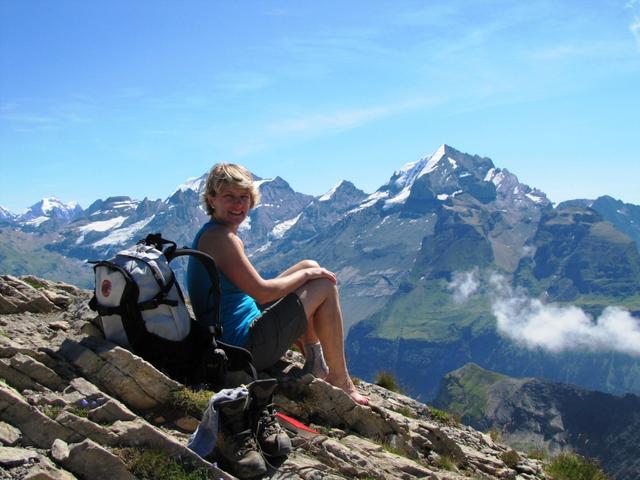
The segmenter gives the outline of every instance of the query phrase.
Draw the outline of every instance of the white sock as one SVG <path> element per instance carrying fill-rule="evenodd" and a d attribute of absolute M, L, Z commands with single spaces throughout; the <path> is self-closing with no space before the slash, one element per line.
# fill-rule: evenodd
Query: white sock
<path fill-rule="evenodd" d="M 312 344 L 305 344 L 304 347 L 305 363 L 303 368 L 303 372 L 312 374 L 318 378 L 325 379 L 329 372 L 329 370 L 324 358 L 322 347 L 319 341 Z"/>

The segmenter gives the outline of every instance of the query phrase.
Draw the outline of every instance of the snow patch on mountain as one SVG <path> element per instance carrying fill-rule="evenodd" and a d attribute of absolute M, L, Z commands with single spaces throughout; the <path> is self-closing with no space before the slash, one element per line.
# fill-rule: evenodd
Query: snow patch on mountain
<path fill-rule="evenodd" d="M 317 199 L 319 200 L 317 201 L 322 202 L 329 201 L 334 195 L 339 188 L 341 186 L 345 183 L 345 179 L 340 181 L 336 185 L 323 195 Z"/>
<path fill-rule="evenodd" d="M 23 223 L 30 226 L 37 227 L 41 225 L 43 223 L 49 220 L 50 220 L 50 218 L 46 216 L 40 216 L 24 222 Z"/>
<path fill-rule="evenodd" d="M 440 161 L 445 157 L 446 151 L 446 145 L 442 144 L 435 153 L 430 156 L 423 169 L 419 173 L 416 178 L 422 177 L 422 176 L 430 173 L 436 169 Z"/>
<path fill-rule="evenodd" d="M 274 238 L 279 239 L 283 237 L 286 232 L 296 224 L 301 216 L 302 212 L 295 217 L 291 219 L 281 222 L 274 226 L 270 234 Z"/>
<path fill-rule="evenodd" d="M 365 209 L 375 204 L 380 200 L 389 197 L 389 191 L 379 191 L 381 190 L 375 192 L 370 195 L 362 202 L 355 208 L 347 212 L 347 214 L 351 214 Z"/>
<path fill-rule="evenodd" d="M 1 206 L 0 207 L 0 220 L 11 220 L 16 219 L 17 215 L 5 208 Z"/>
<path fill-rule="evenodd" d="M 245 220 L 240 225 L 238 230 L 241 231 L 247 231 L 251 230 L 251 217 L 249 216 L 247 216 Z"/>
<path fill-rule="evenodd" d="M 112 245 L 120 245 L 127 242 L 142 229 L 154 219 L 155 215 L 152 216 L 123 228 L 117 229 L 102 239 L 92 244 L 95 247 L 102 247 Z"/>
<path fill-rule="evenodd" d="M 122 225 L 128 217 L 120 216 L 108 220 L 100 221 L 93 222 L 83 226 L 77 228 L 78 231 L 82 233 L 86 233 L 91 231 L 102 232 L 116 228 Z"/>
<path fill-rule="evenodd" d="M 403 188 L 400 193 L 393 197 L 385 201 L 385 208 L 388 208 L 394 205 L 404 203 L 410 194 L 412 184 L 409 184 Z"/>
<path fill-rule="evenodd" d="M 540 204 L 544 204 L 548 202 L 546 198 L 543 194 L 539 194 L 534 191 L 533 193 L 527 193 L 526 196 L 528 198 L 535 203 Z"/>
<path fill-rule="evenodd" d="M 181 191 L 193 190 L 194 192 L 199 193 L 204 187 L 208 174 L 198 177 L 191 177 L 187 179 L 184 183 L 178 186 L 174 193 Z"/>

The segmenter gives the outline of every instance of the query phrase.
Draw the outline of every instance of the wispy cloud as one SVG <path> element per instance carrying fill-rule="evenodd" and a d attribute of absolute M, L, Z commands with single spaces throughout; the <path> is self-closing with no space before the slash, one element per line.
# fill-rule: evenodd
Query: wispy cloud
<path fill-rule="evenodd" d="M 240 146 L 234 149 L 233 154 L 240 157 L 256 153 L 284 140 L 290 143 L 292 138 L 300 140 L 305 140 L 333 134 L 361 127 L 367 124 L 409 111 L 427 108 L 442 103 L 443 99 L 439 99 L 427 97 L 416 97 L 416 98 L 380 105 L 365 106 L 360 108 L 342 109 L 299 116 L 276 120 L 267 125 L 264 129 L 257 129 L 265 134 L 254 136 L 250 141 L 242 142 Z"/>
<path fill-rule="evenodd" d="M 632 316 L 628 311 L 618 307 L 607 307 L 596 320 L 577 306 L 568 305 L 548 304 L 538 299 L 530 298 L 523 290 L 511 288 L 502 276 L 495 274 L 490 278 L 493 290 L 492 311 L 496 318 L 498 331 L 515 342 L 529 349 L 539 348 L 552 352 L 577 351 L 584 350 L 606 352 L 617 352 L 640 357 L 640 321 Z"/>
<path fill-rule="evenodd" d="M 454 303 L 462 303 L 468 300 L 478 289 L 480 285 L 479 278 L 478 279 L 479 271 L 477 267 L 472 270 L 467 272 L 455 272 L 451 281 L 447 286 L 453 293 Z"/>

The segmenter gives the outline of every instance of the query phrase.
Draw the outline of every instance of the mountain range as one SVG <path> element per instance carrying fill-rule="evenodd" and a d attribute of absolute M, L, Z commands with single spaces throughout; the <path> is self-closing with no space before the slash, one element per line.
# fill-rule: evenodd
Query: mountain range
<path fill-rule="evenodd" d="M 275 275 L 300 259 L 311 257 L 338 274 L 347 334 L 346 344 L 351 372 L 368 380 L 381 370 L 394 371 L 406 391 L 425 400 L 435 397 L 441 376 L 472 361 L 483 367 L 513 376 L 538 376 L 612 393 L 640 392 L 640 343 L 637 339 L 640 310 L 640 208 L 605 196 L 594 200 L 574 200 L 554 206 L 542 191 L 525 185 L 509 170 L 496 167 L 490 158 L 463 153 L 443 144 L 431 155 L 405 165 L 371 195 L 344 180 L 319 198 L 294 191 L 283 178 L 256 179 L 262 198 L 240 230 L 249 256 L 265 277 Z M 85 260 L 106 258 L 150 232 L 159 232 L 181 245 L 188 244 L 207 217 L 198 202 L 207 174 L 184 183 L 164 200 L 135 200 L 123 195 L 97 200 L 84 210 L 75 204 L 65 205 L 52 199 L 43 200 L 20 216 L 0 209 L 0 270 L 15 274 L 29 273 L 91 287 L 92 273 Z"/>

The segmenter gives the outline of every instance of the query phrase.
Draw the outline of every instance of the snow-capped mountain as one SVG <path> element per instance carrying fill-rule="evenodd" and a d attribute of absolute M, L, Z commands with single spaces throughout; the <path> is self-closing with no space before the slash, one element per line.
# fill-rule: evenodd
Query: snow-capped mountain
<path fill-rule="evenodd" d="M 457 360 L 502 358 L 511 365 L 532 365 L 523 360 L 518 363 L 504 348 L 494 355 L 502 345 L 486 319 L 492 318 L 486 304 L 460 314 L 449 300 L 452 292 L 446 288 L 456 272 L 497 271 L 523 288 L 570 302 L 587 294 L 590 308 L 616 295 L 626 298 L 640 288 L 640 258 L 636 247 L 626 235 L 638 235 L 638 207 L 607 199 L 576 205 L 567 210 L 555 208 L 542 192 L 523 184 L 509 170 L 496 167 L 489 158 L 463 153 L 443 144 L 432 154 L 403 166 L 372 194 L 366 194 L 345 180 L 317 198 L 294 191 L 283 178 L 256 179 L 262 197 L 240 230 L 248 254 L 261 273 L 269 279 L 301 259 L 312 258 L 338 274 L 345 325 L 352 330 L 347 344 L 354 371 L 370 378 L 372 365 L 392 360 L 395 371 L 409 372 L 406 384 L 431 389 L 439 377 L 431 374 L 435 366 L 419 359 L 441 358 L 437 372 L 458 368 Z M 123 196 L 94 201 L 83 213 L 69 205 L 55 209 L 53 201 L 43 202 L 28 218 L 4 220 L 0 233 L 0 268 L 13 273 L 27 265 L 30 272 L 46 276 L 48 265 L 75 262 L 74 269 L 66 268 L 66 281 L 75 281 L 83 260 L 106 258 L 148 234 L 158 232 L 182 245 L 189 245 L 200 226 L 208 219 L 199 201 L 207 174 L 184 181 L 165 200 L 136 200 Z M 546 366 L 579 382 L 585 379 L 581 365 L 574 364 L 573 377 L 557 362 Z M 460 351 L 470 346 L 478 334 L 487 335 L 479 352 Z M 622 258 L 630 268 L 617 268 Z M 91 285 L 89 267 L 84 285 Z M 431 335 L 436 342 L 422 342 Z M 28 248 L 12 248 L 19 244 Z"/>
<path fill-rule="evenodd" d="M 17 216 L 17 215 L 1 206 L 0 207 L 0 221 L 13 221 Z"/>
<path fill-rule="evenodd" d="M 16 218 L 16 221 L 26 226 L 37 227 L 49 221 L 54 221 L 59 224 L 72 221 L 82 215 L 83 211 L 79 204 L 73 201 L 68 203 L 64 203 L 54 197 L 44 198 L 27 209 L 27 211 Z"/>

